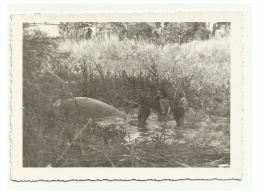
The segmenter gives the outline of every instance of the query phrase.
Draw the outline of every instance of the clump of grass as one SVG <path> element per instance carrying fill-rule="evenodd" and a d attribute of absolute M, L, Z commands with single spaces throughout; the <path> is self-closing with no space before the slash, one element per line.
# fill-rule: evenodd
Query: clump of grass
<path fill-rule="evenodd" d="M 169 144 L 158 139 L 149 140 L 145 139 L 141 140 L 136 140 L 133 142 L 122 142 L 119 144 L 103 145 L 98 137 L 94 138 L 92 137 L 93 142 L 83 145 L 75 145 L 67 147 L 66 154 L 63 154 L 58 166 L 67 167 L 138 167 L 217 167 L 221 164 L 229 164 L 229 154 L 218 154 L 213 151 L 210 151 L 205 148 L 193 146 L 190 144 L 178 144 L 177 141 L 175 143 Z"/>

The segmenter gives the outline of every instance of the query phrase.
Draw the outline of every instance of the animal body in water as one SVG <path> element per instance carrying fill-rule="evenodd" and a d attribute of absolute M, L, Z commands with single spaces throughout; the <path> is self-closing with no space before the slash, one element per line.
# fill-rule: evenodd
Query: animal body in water
<path fill-rule="evenodd" d="M 98 118 L 112 116 L 125 117 L 126 113 L 123 112 L 110 105 L 95 99 L 84 97 L 75 97 L 66 100 L 60 103 L 59 107 L 64 113 L 65 114 L 69 115 L 71 113 L 76 112 L 83 116 L 87 117 L 88 118 Z"/>
<path fill-rule="evenodd" d="M 170 100 L 168 100 L 167 95 L 167 94 L 166 90 L 162 89 L 159 89 L 157 93 L 157 98 L 156 96 L 158 103 L 158 120 L 162 120 L 160 121 L 166 120 L 168 114 L 172 113 L 175 120 L 177 124 L 179 127 L 184 119 L 184 112 L 185 114 L 184 108 L 178 106 L 174 106 L 172 105 Z"/>
<path fill-rule="evenodd" d="M 140 106 L 138 110 L 138 124 L 140 125 L 142 125 L 146 124 L 146 121 L 150 114 L 150 111 L 149 104 L 145 98 L 144 97 L 140 97 L 139 102 L 140 100 Z"/>

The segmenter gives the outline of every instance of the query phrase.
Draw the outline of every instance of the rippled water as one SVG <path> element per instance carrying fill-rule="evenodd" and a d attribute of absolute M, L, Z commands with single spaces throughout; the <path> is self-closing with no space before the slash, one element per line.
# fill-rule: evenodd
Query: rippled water
<path fill-rule="evenodd" d="M 151 134 L 162 133 L 163 130 L 174 130 L 176 123 L 172 116 L 168 116 L 167 121 L 158 121 L 158 118 L 157 113 L 153 112 L 149 116 L 145 125 L 141 125 L 138 123 L 137 114 L 137 110 L 133 110 L 126 118 L 114 117 L 108 117 L 104 118 L 100 121 L 96 122 L 98 123 L 107 124 L 111 124 L 115 123 L 119 125 L 123 126 L 130 135 L 131 140 L 133 140 L 137 138 L 146 137 L 150 136 Z"/>
<path fill-rule="evenodd" d="M 172 116 L 168 116 L 167 121 L 158 121 L 158 117 L 156 113 L 152 112 L 150 116 L 148 117 L 146 125 L 139 125 L 137 117 L 137 110 L 133 110 L 126 118 L 114 117 L 107 117 L 97 122 L 103 125 L 117 124 L 123 127 L 129 134 L 128 141 L 132 141 L 136 139 L 148 139 L 153 137 L 159 134 L 166 134 L 171 137 L 169 142 L 178 140 L 179 143 L 186 143 L 191 144 L 211 146 L 217 148 L 221 152 L 229 152 L 230 146 L 229 124 L 227 118 L 219 117 L 214 120 L 207 117 L 198 119 L 194 118 L 190 118 L 191 113 L 186 113 L 184 124 L 180 127 L 176 127 L 176 123 Z M 192 117 L 194 116 L 192 112 Z"/>

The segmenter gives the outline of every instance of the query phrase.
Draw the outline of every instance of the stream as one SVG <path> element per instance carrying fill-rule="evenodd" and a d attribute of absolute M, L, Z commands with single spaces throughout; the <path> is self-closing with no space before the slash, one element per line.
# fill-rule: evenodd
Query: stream
<path fill-rule="evenodd" d="M 176 143 L 183 144 L 189 144 L 197 147 L 202 146 L 212 148 L 217 151 L 221 153 L 228 153 L 230 150 L 230 132 L 229 134 L 230 127 L 228 119 L 223 117 L 219 117 L 215 116 L 214 119 L 207 116 L 199 117 L 193 112 L 191 111 L 186 112 L 184 122 L 180 127 L 176 126 L 176 123 L 172 116 L 168 116 L 167 122 L 158 121 L 157 113 L 151 111 L 151 115 L 148 117 L 146 125 L 142 126 L 138 126 L 137 112 L 137 108 L 131 112 L 128 117 L 124 118 L 116 117 L 117 116 L 103 118 L 97 121 L 97 125 L 105 125 L 116 124 L 121 126 L 126 130 L 129 135 L 127 141 L 133 141 L 137 139 L 139 140 L 146 139 L 151 139 L 157 136 L 161 136 L 162 133 L 167 137 L 165 141 L 168 144 Z"/>

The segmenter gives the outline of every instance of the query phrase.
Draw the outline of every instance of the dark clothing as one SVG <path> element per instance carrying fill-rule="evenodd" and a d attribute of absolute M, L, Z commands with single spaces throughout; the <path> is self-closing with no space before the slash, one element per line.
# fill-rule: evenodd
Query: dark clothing
<path fill-rule="evenodd" d="M 180 107 L 174 107 L 172 111 L 173 113 L 174 119 L 176 120 L 177 126 L 181 126 L 180 125 L 184 118 L 184 112 L 185 114 L 184 108 Z"/>
<path fill-rule="evenodd" d="M 184 118 L 184 112 L 185 114 L 184 108 L 177 106 L 173 106 L 171 102 L 171 101 L 166 98 L 160 98 L 160 100 L 157 96 L 158 104 L 158 118 L 159 120 L 163 120 L 165 117 L 167 115 L 172 113 L 175 120 L 177 124 L 177 126 L 181 126 L 180 125 Z"/>
<path fill-rule="evenodd" d="M 138 113 L 138 118 L 139 122 L 144 123 L 146 123 L 146 121 L 150 114 L 150 108 L 146 107 L 148 106 L 141 105 L 139 108 Z"/>

